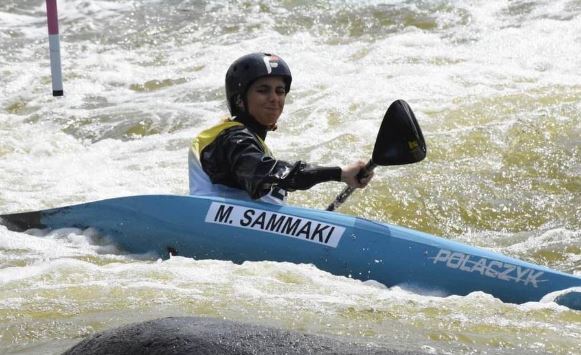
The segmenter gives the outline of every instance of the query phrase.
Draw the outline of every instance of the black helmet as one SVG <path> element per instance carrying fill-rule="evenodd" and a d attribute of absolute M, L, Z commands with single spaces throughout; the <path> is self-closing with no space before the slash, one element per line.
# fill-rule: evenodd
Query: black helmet
<path fill-rule="evenodd" d="M 238 98 L 245 100 L 245 94 L 252 83 L 259 78 L 267 76 L 281 76 L 285 82 L 287 94 L 290 90 L 292 76 L 289 68 L 283 59 L 275 55 L 266 53 L 252 53 L 241 57 L 232 63 L 227 72 L 225 81 L 227 102 L 229 110 L 232 116 L 239 115 L 239 109 L 237 105 Z"/>

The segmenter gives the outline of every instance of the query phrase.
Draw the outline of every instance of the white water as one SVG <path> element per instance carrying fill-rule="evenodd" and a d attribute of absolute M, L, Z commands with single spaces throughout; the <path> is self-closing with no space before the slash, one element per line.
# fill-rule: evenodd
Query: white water
<path fill-rule="evenodd" d="M 276 52 L 290 64 L 294 80 L 279 130 L 267 138 L 280 159 L 301 159 L 333 166 L 369 156 L 383 112 L 394 99 L 403 98 L 413 106 L 428 142 L 428 160 L 410 167 L 380 168 L 372 185 L 351 198 L 341 211 L 423 230 L 572 273 L 581 274 L 581 50 L 581 3 L 577 1 L 427 1 L 333 1 L 312 3 L 299 1 L 59 1 L 65 97 L 51 97 L 45 10 L 42 0 L 1 2 L 0 7 L 0 213 L 41 209 L 112 197 L 154 193 L 187 193 L 186 154 L 191 137 L 227 113 L 222 86 L 227 65 L 244 53 L 260 50 Z M 577 353 L 581 336 L 581 315 L 551 303 L 504 304 L 483 293 L 444 298 L 428 297 L 326 274 L 310 266 L 267 262 L 236 265 L 227 262 L 178 258 L 158 262 L 154 256 L 127 255 L 90 230 L 35 231 L 38 236 L 10 232 L 0 227 L 0 353 L 59 353 L 88 334 L 123 324 L 170 315 L 198 315 L 220 317 L 382 344 L 388 347 L 442 353 Z M 342 187 L 331 182 L 292 196 L 293 203 L 322 209 Z"/>

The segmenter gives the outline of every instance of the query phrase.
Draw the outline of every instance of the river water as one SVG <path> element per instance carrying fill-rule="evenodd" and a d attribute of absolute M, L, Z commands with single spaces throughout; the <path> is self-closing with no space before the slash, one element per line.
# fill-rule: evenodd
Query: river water
<path fill-rule="evenodd" d="M 0 7 L 0 213 L 42 209 L 113 197 L 154 193 L 187 194 L 187 151 L 191 137 L 227 114 L 223 86 L 226 67 L 237 57 L 252 51 L 270 51 L 283 57 L 293 70 L 293 86 L 277 131 L 269 135 L 268 142 L 279 158 L 337 165 L 370 157 L 379 124 L 389 103 L 402 97 L 413 107 L 428 143 L 428 159 L 412 166 L 378 168 L 370 188 L 356 193 L 342 208 L 341 212 L 409 227 L 579 275 L 581 268 L 581 1 L 332 1 L 72 0 L 58 1 L 65 97 L 52 98 L 45 9 L 43 0 L 2 0 Z M 177 257 L 162 261 L 151 255 L 128 255 L 92 230 L 67 229 L 18 234 L 0 226 L 0 353 L 58 353 L 90 334 L 120 325 L 167 316 L 209 316 L 338 337 L 398 349 L 435 353 L 544 354 L 578 354 L 581 342 L 581 314 L 548 301 L 521 305 L 507 304 L 479 291 L 464 297 L 430 297 L 331 275 L 308 265 L 266 262 L 235 263 Z M 343 187 L 336 182 L 292 194 L 290 203 L 323 209 Z"/>

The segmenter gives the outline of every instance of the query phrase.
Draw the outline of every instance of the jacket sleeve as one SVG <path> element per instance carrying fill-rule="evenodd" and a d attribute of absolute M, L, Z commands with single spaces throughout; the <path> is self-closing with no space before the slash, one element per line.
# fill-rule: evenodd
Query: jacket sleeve
<path fill-rule="evenodd" d="M 341 181 L 341 167 L 320 167 L 300 161 L 293 163 L 277 160 L 264 153 L 262 145 L 253 134 L 244 129 L 235 129 L 225 132 L 218 146 L 223 149 L 223 156 L 232 176 L 236 180 L 240 187 L 247 191 L 251 198 L 256 199 L 266 195 L 272 187 L 277 186 L 289 191 L 309 189 L 316 184 L 328 181 Z"/>

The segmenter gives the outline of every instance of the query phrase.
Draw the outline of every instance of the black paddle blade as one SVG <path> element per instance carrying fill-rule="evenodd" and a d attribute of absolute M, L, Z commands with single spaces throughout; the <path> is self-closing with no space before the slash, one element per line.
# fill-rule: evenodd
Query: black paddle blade
<path fill-rule="evenodd" d="M 411 108 L 405 100 L 396 100 L 389 107 L 385 115 L 378 134 L 374 148 L 372 159 L 373 163 L 384 166 L 389 165 L 400 165 L 418 162 L 424 159 L 427 153 L 427 149 L 425 141 L 419 125 Z"/>

